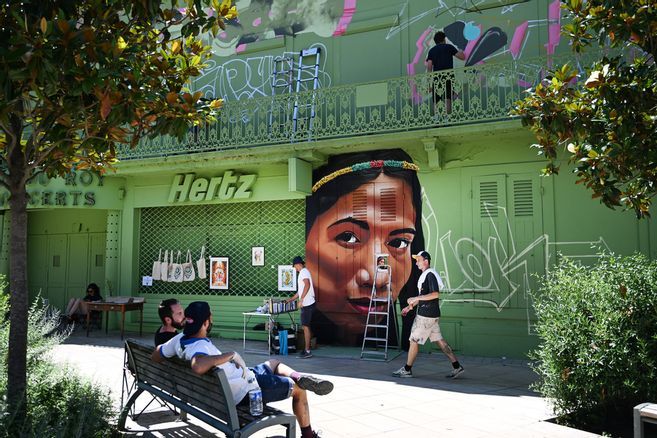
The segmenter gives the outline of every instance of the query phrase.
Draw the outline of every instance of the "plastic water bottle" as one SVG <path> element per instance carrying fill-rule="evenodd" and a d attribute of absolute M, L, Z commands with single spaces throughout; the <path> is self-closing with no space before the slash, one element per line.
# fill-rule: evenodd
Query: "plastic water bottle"
<path fill-rule="evenodd" d="M 250 412 L 252 416 L 259 416 L 263 414 L 263 405 L 262 392 L 259 388 L 257 389 L 249 390 Z"/>

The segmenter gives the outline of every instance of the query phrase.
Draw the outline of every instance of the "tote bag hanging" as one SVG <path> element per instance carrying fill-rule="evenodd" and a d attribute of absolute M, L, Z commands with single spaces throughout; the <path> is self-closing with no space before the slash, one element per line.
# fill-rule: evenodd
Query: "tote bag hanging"
<path fill-rule="evenodd" d="M 167 277 L 167 281 L 172 282 L 173 282 L 174 262 L 174 250 L 170 250 L 169 253 L 169 260 Z"/>
<path fill-rule="evenodd" d="M 201 250 L 200 257 L 196 262 L 197 266 L 197 271 L 199 279 L 205 279 L 206 277 L 206 271 L 205 250 L 205 246 L 203 245 Z"/>
<path fill-rule="evenodd" d="M 195 274 L 193 266 L 192 258 L 190 250 L 187 250 L 187 255 L 185 263 L 182 264 L 183 276 L 183 281 L 193 281 L 195 278 Z"/>
<path fill-rule="evenodd" d="M 158 280 L 160 279 L 161 269 L 161 260 L 162 254 L 160 248 L 159 253 L 158 260 L 153 262 L 152 271 L 151 275 L 153 279 L 154 280 Z"/>
<path fill-rule="evenodd" d="M 165 281 L 169 281 L 168 278 L 169 273 L 168 272 L 169 265 L 168 261 L 168 257 L 169 253 L 168 250 L 165 250 L 164 260 L 163 261 L 160 265 L 160 280 Z"/>
<path fill-rule="evenodd" d="M 180 259 L 181 253 L 179 250 L 177 253 L 177 258 L 176 263 L 172 263 L 172 276 L 170 280 L 170 281 L 179 283 L 183 281 L 183 268 L 181 262 L 180 264 Z"/>

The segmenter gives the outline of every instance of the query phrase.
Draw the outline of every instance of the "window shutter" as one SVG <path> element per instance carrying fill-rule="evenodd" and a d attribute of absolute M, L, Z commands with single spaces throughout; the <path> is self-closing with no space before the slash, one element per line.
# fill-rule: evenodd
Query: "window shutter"
<path fill-rule="evenodd" d="M 497 181 L 480 181 L 479 186 L 479 201 L 480 218 L 493 218 L 498 217 L 499 196 L 498 183 Z"/>
<path fill-rule="evenodd" d="M 520 217 L 533 216 L 534 214 L 533 192 L 532 181 L 531 179 L 518 179 L 513 181 L 513 189 L 514 208 L 513 213 L 515 217 Z"/>

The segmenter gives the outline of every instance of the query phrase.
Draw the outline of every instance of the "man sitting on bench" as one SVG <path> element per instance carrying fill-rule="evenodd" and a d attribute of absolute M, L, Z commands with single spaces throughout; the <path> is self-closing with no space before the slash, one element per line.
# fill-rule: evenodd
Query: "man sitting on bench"
<path fill-rule="evenodd" d="M 183 332 L 155 349 L 152 355 L 153 361 L 160 362 L 166 358 L 176 356 L 191 361 L 191 369 L 198 374 L 203 374 L 216 367 L 222 368 L 226 374 L 236 404 L 249 405 L 248 391 L 259 388 L 262 390 L 263 404 L 285 399 L 292 396 L 292 405 L 293 411 L 301 428 L 302 438 L 313 438 L 319 436 L 311 428 L 306 389 L 322 396 L 333 391 L 333 383 L 308 375 L 303 375 L 277 360 L 271 359 L 252 368 L 247 368 L 241 356 L 236 352 L 221 353 L 207 337 L 211 330 L 213 322 L 211 309 L 207 302 L 199 301 L 190 304 L 185 310 L 186 321 Z"/>
<path fill-rule="evenodd" d="M 154 345 L 157 346 L 163 344 L 174 337 L 178 334 L 177 330 L 184 328 L 184 320 L 185 320 L 182 306 L 177 299 L 167 299 L 160 302 L 158 309 L 158 313 L 161 320 L 162 324 L 157 330 L 154 336 Z"/>

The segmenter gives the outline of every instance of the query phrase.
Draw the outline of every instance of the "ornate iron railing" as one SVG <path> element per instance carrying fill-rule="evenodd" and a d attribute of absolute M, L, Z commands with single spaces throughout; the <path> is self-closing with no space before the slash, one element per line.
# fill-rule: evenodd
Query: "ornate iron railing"
<path fill-rule="evenodd" d="M 549 67 L 567 62 L 588 65 L 588 60 L 576 59 L 572 56 L 552 58 L 549 63 L 547 58 L 487 64 L 441 72 L 429 73 L 391 79 L 386 81 L 345 85 L 303 92 L 229 102 L 224 103 L 218 122 L 190 131 L 183 142 L 166 136 L 143 140 L 135 149 L 122 148 L 118 155 L 123 160 L 225 150 L 240 148 L 396 132 L 508 119 L 510 110 L 526 89 L 535 85 L 544 78 Z M 451 86 L 451 108 L 447 99 Z M 601 54 L 589 54 L 590 59 Z"/>

